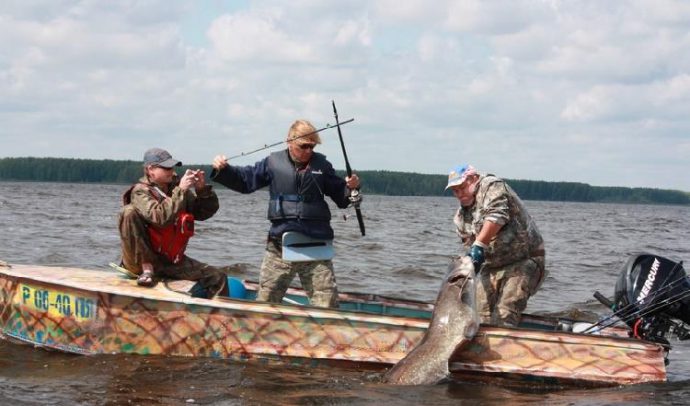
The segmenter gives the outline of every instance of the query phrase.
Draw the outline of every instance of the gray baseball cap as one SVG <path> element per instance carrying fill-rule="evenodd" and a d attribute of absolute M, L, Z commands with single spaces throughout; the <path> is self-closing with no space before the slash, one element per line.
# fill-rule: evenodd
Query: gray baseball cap
<path fill-rule="evenodd" d="M 169 152 L 160 148 L 151 148 L 145 152 L 144 157 L 144 165 L 154 165 L 166 168 L 171 168 L 175 166 L 180 166 L 183 164 L 179 161 L 174 159 Z"/>

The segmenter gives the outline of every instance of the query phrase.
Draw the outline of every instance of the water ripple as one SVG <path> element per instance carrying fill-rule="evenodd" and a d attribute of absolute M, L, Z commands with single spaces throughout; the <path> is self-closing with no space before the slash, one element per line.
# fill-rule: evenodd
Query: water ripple
<path fill-rule="evenodd" d="M 395 388 L 367 386 L 370 378 L 362 373 L 327 370 L 312 372 L 218 361 L 138 357 L 73 358 L 0 344 L 0 397 L 21 403 L 32 402 L 63 403 L 141 403 L 180 404 L 193 397 L 197 402 L 260 403 L 269 399 L 321 404 L 376 399 L 393 403 L 449 403 L 448 387 Z M 607 311 L 591 297 L 595 289 L 609 297 L 628 255 L 648 250 L 678 260 L 690 260 L 690 207 L 544 202 L 525 202 L 544 236 L 547 249 L 546 263 L 549 274 L 539 292 L 529 301 L 528 312 L 598 317 Z M 458 203 L 451 197 L 402 197 L 368 196 L 362 205 L 368 235 L 362 238 L 352 210 L 341 211 L 332 205 L 336 255 L 334 263 L 339 291 L 364 292 L 428 301 L 434 300 L 450 258 L 462 252 L 451 220 Z M 0 196 L 15 196 L 12 200 L 0 198 L 0 260 L 18 263 L 70 266 L 104 269 L 119 258 L 119 241 L 116 225 L 123 185 L 0 183 Z M 198 224 L 197 234 L 188 247 L 190 256 L 213 265 L 236 265 L 240 276 L 257 281 L 269 224 L 265 217 L 268 194 L 264 190 L 247 196 L 217 187 L 221 208 L 213 218 Z M 684 403 L 687 390 L 673 386 L 690 381 L 690 343 L 675 343 L 671 373 L 673 395 L 663 404 Z M 608 404 L 628 399 L 617 391 L 589 392 L 584 403 L 580 394 L 552 396 L 547 399 L 563 404 Z M 534 402 L 534 396 L 490 391 L 507 403 Z M 644 389 L 630 389 L 631 398 L 645 403 Z M 664 385 L 646 387 L 653 392 L 667 391 Z M 84 383 L 73 382 L 73 376 L 91 381 Z M 284 394 L 294 391 L 284 398 L 276 398 L 276 392 Z M 93 360 L 106 362 L 92 367 Z M 342 397 L 332 400 L 338 390 Z M 343 213 L 351 215 L 343 221 Z"/>

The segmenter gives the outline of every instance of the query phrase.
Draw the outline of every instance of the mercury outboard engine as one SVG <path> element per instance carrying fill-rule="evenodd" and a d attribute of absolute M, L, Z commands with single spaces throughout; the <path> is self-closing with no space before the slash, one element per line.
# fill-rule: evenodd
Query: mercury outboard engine
<path fill-rule="evenodd" d="M 690 338 L 690 332 L 684 323 L 690 324 L 690 283 L 681 262 L 675 262 L 669 259 L 653 254 L 643 253 L 631 257 L 624 266 L 616 283 L 613 306 L 614 314 L 631 328 L 631 336 L 657 342 L 668 346 L 667 334 L 672 333 L 682 340 Z"/>

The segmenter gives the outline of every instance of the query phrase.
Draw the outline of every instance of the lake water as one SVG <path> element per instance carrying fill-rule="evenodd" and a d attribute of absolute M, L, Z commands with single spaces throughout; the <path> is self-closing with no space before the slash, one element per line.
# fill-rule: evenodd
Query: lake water
<path fill-rule="evenodd" d="M 668 383 L 592 390 L 517 390 L 499 386 L 458 383 L 415 387 L 397 387 L 380 384 L 380 373 L 321 368 L 306 368 L 220 360 L 116 355 L 85 357 L 46 351 L 0 341 L 0 401 L 4 404 L 224 404 L 231 405 L 278 404 L 350 405 L 369 404 L 523 404 L 540 403 L 572 405 L 646 404 L 687 404 L 690 393 L 690 343 L 673 341 Z M 616 279 L 628 256 L 639 251 L 650 251 L 677 260 L 690 260 L 690 207 L 540 202 L 527 201 L 527 206 L 546 240 L 548 277 L 527 308 L 528 313 L 560 313 L 593 312 L 603 316 L 607 311 L 591 297 L 595 289 L 611 297 Z M 335 270 L 340 291 L 366 292 L 430 301 L 434 300 L 450 256 L 459 253 L 459 242 L 453 231 L 452 217 L 457 205 L 455 198 L 366 196 L 362 207 L 368 235 L 361 238 L 353 210 L 334 210 L 333 226 L 336 232 Z M 70 266 L 110 271 L 107 264 L 120 259 L 116 221 L 123 185 L 106 185 L 0 182 L 0 259 L 12 263 Z M 221 208 L 213 218 L 197 224 L 197 236 L 191 241 L 188 255 L 214 265 L 241 263 L 245 278 L 257 280 L 268 222 L 265 218 L 268 195 L 264 191 L 244 196 L 218 187 Z"/>

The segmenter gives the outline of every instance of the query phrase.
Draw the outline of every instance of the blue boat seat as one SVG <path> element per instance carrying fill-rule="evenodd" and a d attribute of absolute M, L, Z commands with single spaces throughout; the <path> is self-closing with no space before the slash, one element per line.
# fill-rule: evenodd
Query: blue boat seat
<path fill-rule="evenodd" d="M 232 277 L 227 277 L 227 280 L 229 295 L 230 298 L 241 299 L 246 299 L 247 291 L 242 280 Z"/>
<path fill-rule="evenodd" d="M 238 299 L 247 299 L 247 290 L 244 285 L 243 281 L 239 279 L 231 277 L 227 277 L 228 295 L 227 297 Z M 199 298 L 208 298 L 208 293 L 199 282 L 196 282 L 189 291 L 192 297 Z"/>

